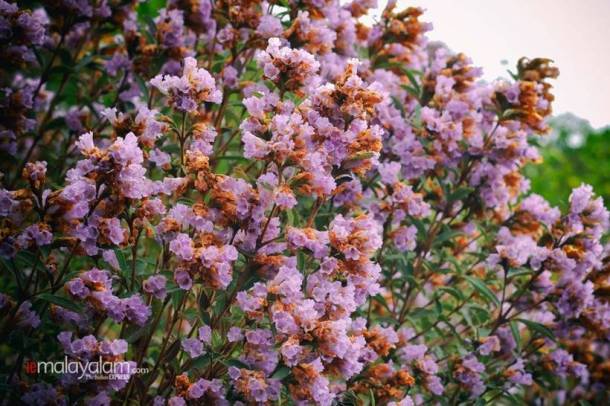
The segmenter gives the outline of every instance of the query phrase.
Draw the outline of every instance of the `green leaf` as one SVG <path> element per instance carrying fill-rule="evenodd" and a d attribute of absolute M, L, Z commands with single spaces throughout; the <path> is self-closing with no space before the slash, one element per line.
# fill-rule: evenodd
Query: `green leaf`
<path fill-rule="evenodd" d="M 421 94 L 421 88 L 416 78 L 415 79 L 414 71 L 411 70 L 406 68 L 402 67 L 402 70 L 409 79 L 411 85 L 417 93 L 418 95 Z"/>
<path fill-rule="evenodd" d="M 36 259 L 38 258 L 31 252 L 27 251 L 21 251 L 16 255 L 15 260 L 16 265 L 17 263 L 17 270 L 21 267 L 32 267 L 32 268 L 38 263 L 39 265 L 40 261 Z"/>
<path fill-rule="evenodd" d="M 93 55 L 88 55 L 80 60 L 74 67 L 75 72 L 76 71 L 79 71 L 93 61 Z"/>
<path fill-rule="evenodd" d="M 178 309 L 182 301 L 186 291 L 180 288 L 171 293 L 171 297 L 172 305 L 174 309 Z"/>
<path fill-rule="evenodd" d="M 7 272 L 13 272 L 14 270 L 14 268 L 12 264 L 6 259 L 2 257 L 0 257 L 0 263 L 4 269 L 5 268 Z"/>
<path fill-rule="evenodd" d="M 420 97 L 420 93 L 415 87 L 408 85 L 404 85 L 405 84 L 401 85 L 401 89 L 402 88 L 408 92 L 411 95 L 417 99 Z"/>
<path fill-rule="evenodd" d="M 462 200 L 471 194 L 474 189 L 470 187 L 463 187 L 458 189 L 452 193 L 447 197 L 448 202 L 453 202 Z"/>
<path fill-rule="evenodd" d="M 215 316 L 219 316 L 225 312 L 226 302 L 227 304 L 227 298 L 228 292 L 226 292 L 226 295 L 220 295 L 219 296 L 214 304 L 213 309 L 213 313 Z"/>
<path fill-rule="evenodd" d="M 513 278 L 518 276 L 529 275 L 530 275 L 536 272 L 535 271 L 530 269 L 524 269 L 516 270 L 510 269 L 508 275 L 509 278 Z"/>
<path fill-rule="evenodd" d="M 117 249 L 114 250 L 117 260 L 122 271 L 126 271 L 129 270 L 129 266 L 126 259 L 124 254 L 121 250 Z"/>
<path fill-rule="evenodd" d="M 557 341 L 552 331 L 547 327 L 540 323 L 535 322 L 530 320 L 519 318 L 515 320 L 522 323 L 527 326 L 530 331 L 537 333 L 542 336 L 548 338 L 553 341 Z"/>
<path fill-rule="evenodd" d="M 470 316 L 468 308 L 463 308 L 461 309 L 460 310 L 460 315 L 461 313 L 463 317 L 468 326 L 474 330 L 476 330 L 476 327 L 473 322 L 471 317 Z"/>
<path fill-rule="evenodd" d="M 126 341 L 129 343 L 133 343 L 148 333 L 151 325 L 149 325 L 142 328 L 137 328 L 130 334 L 126 337 Z"/>
<path fill-rule="evenodd" d="M 511 321 L 509 324 L 513 336 L 517 345 L 517 351 L 520 352 L 521 350 L 521 338 L 517 323 L 515 321 Z"/>
<path fill-rule="evenodd" d="M 206 293 L 202 293 L 200 296 L 199 301 L 198 308 L 199 306 L 199 314 L 202 321 L 204 323 L 208 325 L 211 323 L 211 319 L 210 315 L 207 311 L 207 309 L 209 305 L 209 298 L 204 294 Z"/>
<path fill-rule="evenodd" d="M 391 312 L 391 310 L 388 305 L 386 300 L 382 295 L 378 294 L 377 295 L 371 298 L 371 300 L 374 300 L 381 304 L 388 312 Z"/>
<path fill-rule="evenodd" d="M 524 399 L 520 398 L 517 394 L 512 394 L 506 391 L 503 391 L 502 399 L 503 398 L 509 400 L 508 404 L 525 404 Z"/>
<path fill-rule="evenodd" d="M 491 290 L 484 282 L 478 279 L 466 275 L 464 277 L 483 298 L 499 307 L 500 306 L 500 302 L 496 295 Z"/>
<path fill-rule="evenodd" d="M 459 290 L 451 287 L 443 286 L 445 287 L 440 287 L 439 286 L 438 291 L 443 292 L 445 292 L 449 294 L 455 298 L 459 301 L 465 300 L 464 299 L 464 297 L 463 293 Z"/>
<path fill-rule="evenodd" d="M 224 365 L 229 367 L 231 366 L 236 367 L 242 369 L 248 369 L 248 366 L 236 359 L 228 359 L 230 360 L 225 360 L 221 361 Z"/>
<path fill-rule="evenodd" d="M 394 96 L 392 96 L 393 105 L 400 111 L 402 116 L 404 117 L 405 116 L 405 112 L 403 103 L 397 98 Z"/>
<path fill-rule="evenodd" d="M 189 369 L 195 369 L 202 370 L 209 365 L 211 361 L 211 358 L 208 353 L 204 355 L 194 358 L 191 362 L 191 364 Z"/>
<path fill-rule="evenodd" d="M 273 373 L 272 378 L 280 380 L 280 381 L 287 377 L 291 373 L 291 369 L 285 366 L 282 366 L 279 368 Z"/>
<path fill-rule="evenodd" d="M 456 236 L 463 234 L 463 232 L 458 230 L 454 230 L 448 229 L 442 233 L 437 237 L 436 237 L 434 241 L 434 245 L 437 246 L 441 245 L 445 242 L 451 239 Z"/>
<path fill-rule="evenodd" d="M 48 302 L 62 307 L 69 310 L 79 313 L 83 311 L 82 307 L 76 303 L 64 297 L 56 296 L 49 293 L 42 293 L 38 295 L 39 300 L 40 299 Z"/>
<path fill-rule="evenodd" d="M 482 325 L 486 323 L 491 319 L 491 315 L 488 309 L 475 303 L 473 303 L 467 306 L 471 314 L 476 320 L 479 323 L 476 325 Z"/>
<path fill-rule="evenodd" d="M 220 161 L 224 160 L 228 160 L 237 161 L 241 162 L 245 164 L 249 163 L 249 162 L 246 158 L 239 156 L 219 156 L 221 157 L 216 157 L 215 159 Z"/>

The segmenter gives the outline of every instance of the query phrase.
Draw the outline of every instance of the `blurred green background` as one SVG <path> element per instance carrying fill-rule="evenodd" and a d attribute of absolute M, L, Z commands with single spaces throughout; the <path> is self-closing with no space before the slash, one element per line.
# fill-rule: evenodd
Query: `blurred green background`
<path fill-rule="evenodd" d="M 554 205 L 566 208 L 571 189 L 577 187 L 583 182 L 592 185 L 596 193 L 604 198 L 606 205 L 610 204 L 610 126 L 596 130 L 591 127 L 587 121 L 570 114 L 565 114 L 555 117 L 550 122 L 553 131 L 540 141 L 540 150 L 543 160 L 542 164 L 530 165 L 526 168 L 526 174 L 531 180 L 531 191 L 541 195 Z"/>

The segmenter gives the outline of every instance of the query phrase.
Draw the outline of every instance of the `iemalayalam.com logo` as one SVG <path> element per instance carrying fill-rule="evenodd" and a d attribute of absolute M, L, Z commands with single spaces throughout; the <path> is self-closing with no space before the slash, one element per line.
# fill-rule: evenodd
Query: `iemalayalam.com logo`
<path fill-rule="evenodd" d="M 79 380 L 93 379 L 98 380 L 124 380 L 135 374 L 144 374 L 148 372 L 148 368 L 137 368 L 133 362 L 125 361 L 109 361 L 105 360 L 100 356 L 98 360 L 90 361 L 82 361 L 70 359 L 66 356 L 63 361 L 36 361 L 30 360 L 25 362 L 25 372 L 29 374 L 69 374 L 76 375 Z"/>

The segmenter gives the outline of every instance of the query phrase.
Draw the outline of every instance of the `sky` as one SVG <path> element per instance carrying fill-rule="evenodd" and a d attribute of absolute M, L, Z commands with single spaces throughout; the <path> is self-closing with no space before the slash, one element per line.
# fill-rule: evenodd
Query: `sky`
<path fill-rule="evenodd" d="M 427 34 L 430 39 L 444 42 L 454 51 L 463 52 L 472 58 L 474 64 L 483 68 L 485 79 L 492 80 L 500 76 L 507 76 L 506 70 L 514 67 L 521 56 L 551 58 L 560 70 L 560 76 L 554 83 L 554 114 L 570 112 L 589 121 L 594 128 L 610 125 L 610 0 L 402 0 L 398 0 L 398 8 L 418 6 L 427 10 L 421 20 L 433 23 L 434 29 Z M 386 4 L 387 0 L 378 0 L 380 11 Z"/>

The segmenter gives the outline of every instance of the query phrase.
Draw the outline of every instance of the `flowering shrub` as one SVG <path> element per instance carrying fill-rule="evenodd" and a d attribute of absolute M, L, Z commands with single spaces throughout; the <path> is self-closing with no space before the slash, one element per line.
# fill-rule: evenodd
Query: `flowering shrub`
<path fill-rule="evenodd" d="M 0 0 L 1 109 L 0 275 L 0 373 L 3 404 L 130 404 L 387 404 L 392 405 L 478 403 L 608 402 L 610 340 L 610 259 L 603 242 L 609 221 L 608 211 L 586 184 L 574 190 L 565 214 L 528 190 L 528 180 L 519 173 L 524 165 L 537 160 L 536 139 L 544 135 L 553 97 L 549 80 L 559 74 L 548 59 L 520 59 L 512 81 L 481 82 L 479 69 L 464 55 L 427 41 L 420 9 L 396 10 L 392 1 L 372 27 L 361 20 L 375 2 L 303 1 L 173 0 L 157 8 L 154 2 L 63 0 L 18 5 Z M 122 362 L 126 370 L 117 375 L 33 374 L 31 362 L 64 360 Z"/>

